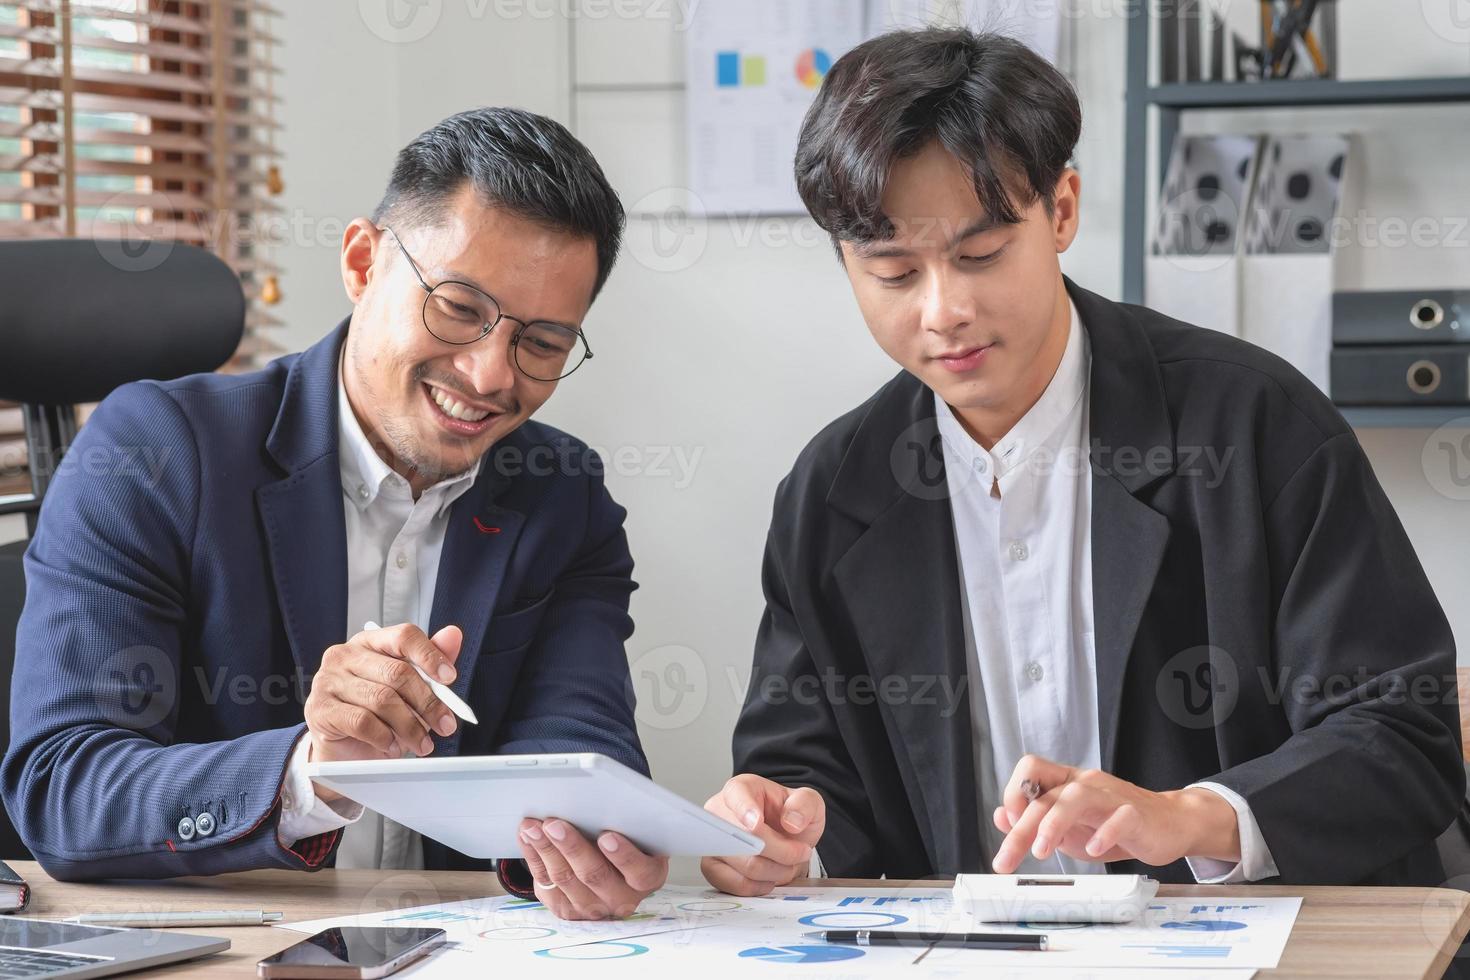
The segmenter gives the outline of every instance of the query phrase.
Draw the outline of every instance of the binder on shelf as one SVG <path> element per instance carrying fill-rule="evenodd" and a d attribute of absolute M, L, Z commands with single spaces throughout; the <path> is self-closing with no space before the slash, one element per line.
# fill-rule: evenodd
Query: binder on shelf
<path fill-rule="evenodd" d="M 1177 0 L 1159 0 L 1154 23 L 1157 32 L 1156 41 L 1160 57 L 1159 68 L 1159 83 L 1164 84 L 1181 81 L 1180 68 L 1180 31 Z"/>
<path fill-rule="evenodd" d="M 1470 343 L 1470 290 L 1431 289 L 1427 290 L 1339 291 L 1333 296 L 1333 341 L 1336 345 Z"/>
<path fill-rule="evenodd" d="M 1178 0 L 1178 23 L 1181 34 L 1182 72 L 1182 81 L 1197 82 L 1203 80 L 1201 51 L 1202 45 L 1202 25 L 1205 21 L 1204 0 Z"/>
<path fill-rule="evenodd" d="M 1379 346 L 1362 345 L 1337 347 L 1331 353 L 1331 379 L 1333 399 L 1339 405 L 1398 406 L 1424 404 L 1447 405 L 1470 404 L 1470 348 L 1451 344 L 1423 346 L 1403 345 Z"/>

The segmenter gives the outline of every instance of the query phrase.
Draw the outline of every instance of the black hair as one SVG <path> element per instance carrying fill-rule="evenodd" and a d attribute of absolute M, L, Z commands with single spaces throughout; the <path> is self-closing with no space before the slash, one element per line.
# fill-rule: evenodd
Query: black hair
<path fill-rule="evenodd" d="M 625 222 L 624 209 L 593 155 L 564 126 L 548 118 L 521 109 L 491 107 L 469 110 L 449 117 L 415 138 L 398 153 L 386 193 L 371 216 L 375 223 L 431 224 L 442 218 L 447 200 L 469 180 L 486 202 L 517 216 L 595 240 L 599 267 L 593 297 L 602 289 L 617 259 Z"/>
<path fill-rule="evenodd" d="M 833 65 L 803 123 L 794 166 L 799 193 L 814 220 L 838 242 L 862 243 L 891 238 L 895 232 L 880 203 L 894 162 L 915 155 L 936 139 L 972 173 L 978 199 L 988 214 L 1010 225 L 1021 221 L 1021 211 L 1040 198 L 1050 212 L 1056 184 L 1071 157 L 1081 130 L 1081 108 L 1074 88 L 1057 69 L 1021 42 L 996 33 L 934 28 L 888 32 L 855 47 Z"/>

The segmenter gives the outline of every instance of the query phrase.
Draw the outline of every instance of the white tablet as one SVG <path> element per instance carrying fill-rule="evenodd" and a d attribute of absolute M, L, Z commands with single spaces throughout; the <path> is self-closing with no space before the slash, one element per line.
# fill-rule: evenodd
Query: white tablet
<path fill-rule="evenodd" d="M 476 858 L 520 857 L 519 824 L 523 818 L 560 818 L 574 825 L 589 841 L 609 829 L 625 836 L 646 853 L 669 856 L 742 856 L 760 853 L 764 843 L 757 837 L 691 803 L 614 760 L 595 753 L 508 756 L 484 756 L 310 763 L 309 778 L 409 828 Z"/>

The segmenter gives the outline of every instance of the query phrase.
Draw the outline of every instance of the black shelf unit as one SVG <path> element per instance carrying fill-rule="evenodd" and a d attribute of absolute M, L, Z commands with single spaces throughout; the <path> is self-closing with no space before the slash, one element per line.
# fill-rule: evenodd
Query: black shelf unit
<path fill-rule="evenodd" d="M 1158 181 L 1162 181 L 1182 112 L 1192 110 L 1299 108 L 1470 103 L 1470 76 L 1348 81 L 1320 79 L 1150 84 L 1150 10 L 1155 0 L 1130 0 L 1126 91 L 1123 283 L 1124 300 L 1142 304 L 1144 295 L 1148 204 L 1157 194 L 1158 186 L 1148 186 L 1149 126 L 1151 111 L 1155 122 Z M 1470 407 L 1457 409 L 1422 406 L 1382 408 L 1343 408 L 1344 416 L 1356 427 L 1435 427 L 1452 418 L 1470 416 Z"/>
<path fill-rule="evenodd" d="M 1356 428 L 1419 428 L 1434 429 L 1451 422 L 1457 422 L 1464 426 L 1470 419 L 1470 406 L 1411 405 L 1407 406 L 1340 406 L 1339 410 L 1350 425 Z"/>

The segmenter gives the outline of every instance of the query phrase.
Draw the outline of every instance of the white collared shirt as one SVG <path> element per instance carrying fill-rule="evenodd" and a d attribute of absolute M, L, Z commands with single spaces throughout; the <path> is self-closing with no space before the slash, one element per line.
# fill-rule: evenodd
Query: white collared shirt
<path fill-rule="evenodd" d="M 1091 522 L 1092 486 L 1088 459 L 1090 342 L 1073 306 L 1066 348 L 1054 377 L 1033 407 L 988 452 L 969 436 L 947 404 L 935 395 L 938 428 L 941 434 L 965 605 L 964 632 L 971 677 L 971 704 L 982 834 L 990 860 L 1003 839 L 990 818 L 1020 757 L 1030 753 L 1086 769 L 1100 767 L 1092 573 Z M 1255 820 L 1243 798 L 1221 784 L 1198 783 L 1224 797 L 1236 811 L 1243 855 L 1239 865 L 1191 857 L 1190 868 L 1201 883 L 1230 883 L 1270 877 L 1278 872 Z M 1057 854 L 1043 863 L 1027 855 L 1019 871 L 1033 873 L 1104 873 L 1105 865 Z"/>
<path fill-rule="evenodd" d="M 347 397 L 338 367 L 339 461 L 343 493 L 347 554 L 347 637 L 356 634 L 368 620 L 387 626 L 409 622 L 428 632 L 450 506 L 475 483 L 476 468 L 438 482 L 414 499 L 410 484 L 379 457 L 359 424 Z M 422 844 L 416 832 L 343 799 L 330 805 L 317 798 L 305 771 L 309 734 L 299 741 L 289 763 L 283 790 L 278 837 L 287 843 L 346 827 L 335 861 L 338 868 L 423 868 Z"/>

